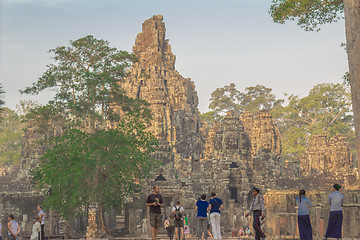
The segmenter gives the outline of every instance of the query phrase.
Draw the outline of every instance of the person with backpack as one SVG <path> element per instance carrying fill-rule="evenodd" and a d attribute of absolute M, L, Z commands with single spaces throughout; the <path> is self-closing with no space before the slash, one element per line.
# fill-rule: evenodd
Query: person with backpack
<path fill-rule="evenodd" d="M 216 193 L 212 191 L 211 195 L 212 197 L 210 201 L 209 200 L 209 205 L 208 209 L 210 209 L 210 218 L 212 229 L 212 231 L 214 239 L 217 239 L 222 240 L 220 223 L 221 217 L 221 213 L 220 209 L 223 209 L 223 204 L 222 200 L 216 197 Z"/>
<path fill-rule="evenodd" d="M 180 202 L 181 201 L 177 201 L 176 205 L 177 206 L 173 207 L 172 212 L 174 215 L 174 219 L 175 233 L 176 239 L 179 239 L 179 228 L 180 230 L 180 236 L 182 240 L 184 237 L 184 224 L 183 219 L 184 209 L 181 207 Z"/>

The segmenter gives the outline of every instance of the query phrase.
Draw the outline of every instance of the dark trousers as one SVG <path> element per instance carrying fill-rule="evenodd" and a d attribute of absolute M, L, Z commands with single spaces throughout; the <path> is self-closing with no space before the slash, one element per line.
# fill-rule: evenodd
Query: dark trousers
<path fill-rule="evenodd" d="M 174 236 L 175 227 L 174 226 L 170 226 L 166 228 L 169 239 L 172 240 Z"/>
<path fill-rule="evenodd" d="M 43 240 L 45 239 L 44 228 L 44 224 L 41 224 L 41 235 L 40 233 L 41 237 L 40 239 Z"/>
<path fill-rule="evenodd" d="M 262 232 L 260 222 L 261 214 L 261 210 L 256 210 L 254 211 L 253 212 L 253 225 L 255 233 L 255 240 L 260 240 L 261 238 L 265 238 L 265 234 Z"/>
<path fill-rule="evenodd" d="M 342 231 L 343 214 L 341 210 L 339 211 L 330 211 L 330 213 L 328 225 L 326 233 L 325 238 L 342 238 L 342 234 L 341 229 Z"/>

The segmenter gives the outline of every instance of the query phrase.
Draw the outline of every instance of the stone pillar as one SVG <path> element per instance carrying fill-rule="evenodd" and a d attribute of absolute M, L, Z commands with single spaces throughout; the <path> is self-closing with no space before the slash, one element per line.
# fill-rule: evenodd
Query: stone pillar
<path fill-rule="evenodd" d="M 92 204 L 89 206 L 88 215 L 88 223 L 86 235 L 86 239 L 93 239 L 97 237 L 97 227 L 96 216 L 97 208 L 96 204 Z"/>
<path fill-rule="evenodd" d="M 276 214 L 275 217 L 275 224 L 276 222 L 275 227 L 275 233 L 274 235 L 275 239 L 281 239 L 280 230 L 280 218 L 278 214 Z"/>

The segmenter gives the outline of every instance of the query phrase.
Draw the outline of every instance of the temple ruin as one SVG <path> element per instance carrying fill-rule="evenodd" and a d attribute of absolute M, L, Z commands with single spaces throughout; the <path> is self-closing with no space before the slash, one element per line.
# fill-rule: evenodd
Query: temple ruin
<path fill-rule="evenodd" d="M 169 216 L 172 207 L 176 201 L 180 200 L 191 222 L 195 223 L 194 206 L 199 196 L 203 193 L 209 195 L 214 190 L 224 202 L 225 209 L 222 215 L 222 231 L 230 234 L 233 228 L 251 226 L 251 218 L 245 218 L 244 213 L 252 200 L 250 190 L 252 186 L 260 187 L 266 201 L 267 213 L 264 231 L 273 238 L 297 239 L 295 199 L 300 188 L 305 188 L 314 205 L 310 213 L 315 236 L 322 237 L 325 232 L 329 211 L 326 201 L 332 185 L 336 182 L 343 186 L 346 206 L 344 213 L 344 237 L 353 238 L 360 236 L 360 229 L 351 227 L 360 222 L 360 195 L 358 170 L 354 168 L 349 147 L 341 135 L 328 140 L 326 136 L 321 135 L 313 136 L 306 153 L 295 167 L 301 174 L 296 174 L 288 169 L 281 158 L 281 142 L 280 135 L 270 114 L 266 112 L 260 112 L 254 115 L 249 112 L 244 112 L 239 116 L 229 113 L 219 122 L 215 122 L 211 127 L 199 120 L 198 99 L 194 83 L 191 79 L 183 77 L 175 68 L 175 56 L 165 35 L 165 24 L 160 14 L 145 21 L 142 26 L 142 32 L 138 34 L 133 47 L 133 52 L 139 60 L 133 64 L 126 79 L 120 83 L 128 96 L 149 101 L 153 115 L 151 129 L 160 140 L 160 150 L 155 157 L 163 163 L 148 181 L 140 195 L 130 199 L 124 209 L 116 209 L 106 214 L 106 224 L 114 236 L 126 235 L 139 236 L 150 234 L 148 210 L 145 205 L 145 198 L 155 184 L 160 186 L 165 206 L 163 210 L 164 216 Z M 0 199 L 2 218 L 10 211 L 19 217 L 24 230 L 30 232 L 36 205 L 42 202 L 43 197 L 32 190 L 31 183 L 26 180 L 30 169 L 34 167 L 47 147 L 33 147 L 34 139 L 41 138 L 36 130 L 36 126 L 28 126 L 24 141 L 22 167 L 16 174 L 16 179 L 8 177 L 0 177 L 2 186 L 7 186 Z M 84 236 L 87 226 L 87 218 L 76 218 L 69 226 L 68 233 L 72 236 Z M 64 233 L 64 227 L 59 216 L 51 211 L 46 232 L 53 234 Z M 53 135 L 61 134 L 61 129 L 55 128 Z M 191 232 L 195 232 L 195 224 L 191 224 Z"/>

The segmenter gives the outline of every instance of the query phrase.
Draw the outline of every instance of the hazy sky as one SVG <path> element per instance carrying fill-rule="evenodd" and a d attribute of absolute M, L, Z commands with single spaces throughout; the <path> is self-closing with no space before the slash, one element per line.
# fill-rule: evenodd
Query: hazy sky
<path fill-rule="evenodd" d="M 347 57 L 340 44 L 345 41 L 344 21 L 324 26 L 320 32 L 306 32 L 291 21 L 284 25 L 273 23 L 268 11 L 272 0 L 143 0 L 0 0 L 0 82 L 4 85 L 6 106 L 14 109 L 21 99 L 34 99 L 45 104 L 51 94 L 48 92 L 36 97 L 18 94 L 18 90 L 30 85 L 46 70 L 46 64 L 51 63 L 51 56 L 48 52 L 49 49 L 68 44 L 69 40 L 74 40 L 90 34 L 96 38 L 108 40 L 110 45 L 122 50 L 131 51 L 137 34 L 141 31 L 141 23 L 154 15 L 163 14 L 167 31 L 166 36 L 170 41 L 173 53 L 177 56 L 176 67 L 182 76 L 191 78 L 195 83 L 199 98 L 199 108 L 201 112 L 207 111 L 210 95 L 213 90 L 233 82 L 241 90 L 248 86 L 260 84 L 270 87 L 278 97 L 282 97 L 284 92 L 304 96 L 315 84 L 327 82 L 342 82 L 342 76 L 347 70 Z"/>

